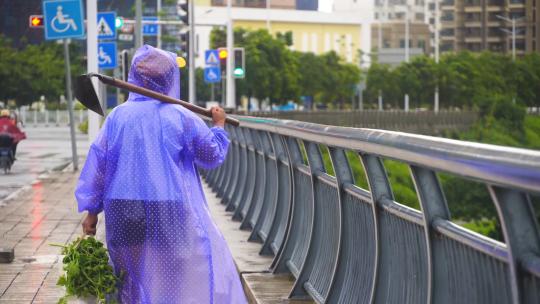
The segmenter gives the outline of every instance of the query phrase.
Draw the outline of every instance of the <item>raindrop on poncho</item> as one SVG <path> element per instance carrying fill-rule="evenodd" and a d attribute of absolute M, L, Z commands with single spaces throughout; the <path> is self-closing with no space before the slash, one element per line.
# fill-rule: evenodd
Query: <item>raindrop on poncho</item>
<path fill-rule="evenodd" d="M 239 277 L 226 242 L 211 219 L 196 167 L 208 169 L 219 166 L 225 159 L 229 143 L 226 132 L 220 127 L 208 128 L 201 118 L 181 106 L 163 103 L 131 92 L 128 101 L 114 109 L 107 117 L 98 136 L 91 146 L 75 192 L 80 212 L 85 211 L 95 214 L 105 211 L 106 240 L 112 262 L 117 273 L 126 272 L 118 297 L 122 303 L 191 303 L 195 304 L 214 303 L 246 303 Z M 133 59 L 129 76 L 129 82 L 179 99 L 179 71 L 174 54 L 145 45 L 138 50 Z"/>

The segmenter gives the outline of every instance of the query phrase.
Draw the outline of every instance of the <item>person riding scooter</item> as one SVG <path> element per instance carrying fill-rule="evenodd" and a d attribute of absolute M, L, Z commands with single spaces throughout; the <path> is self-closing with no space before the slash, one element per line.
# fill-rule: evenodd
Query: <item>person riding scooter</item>
<path fill-rule="evenodd" d="M 11 146 L 14 160 L 15 157 L 17 146 L 20 141 L 26 138 L 26 134 L 20 130 L 17 126 L 15 121 L 11 118 L 9 110 L 0 110 L 0 135 L 9 136 L 13 138 L 13 141 Z"/>

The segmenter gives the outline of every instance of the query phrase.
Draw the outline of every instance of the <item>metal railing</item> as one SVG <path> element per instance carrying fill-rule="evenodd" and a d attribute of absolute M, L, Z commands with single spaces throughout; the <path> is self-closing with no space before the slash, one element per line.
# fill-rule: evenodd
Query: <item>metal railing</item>
<path fill-rule="evenodd" d="M 435 113 L 432 111 L 382 111 L 374 110 L 352 111 L 326 110 L 324 111 L 285 111 L 263 112 L 252 112 L 248 115 L 260 117 L 268 117 L 280 119 L 296 120 L 322 124 L 363 128 L 373 128 L 389 130 L 393 130 L 430 135 L 436 135 L 448 130 L 466 130 L 478 120 L 479 116 L 477 112 L 469 111 L 442 111 Z"/>
<path fill-rule="evenodd" d="M 20 111 L 18 114 L 20 121 L 26 126 L 69 126 L 69 114 L 67 110 L 48 110 L 44 111 Z M 77 125 L 87 119 L 88 110 L 74 110 L 74 116 L 75 124 Z"/>
<path fill-rule="evenodd" d="M 529 196 L 540 193 L 540 152 L 388 131 L 327 126 L 302 122 L 240 116 L 241 127 L 227 127 L 232 142 L 225 163 L 215 170 L 202 172 L 210 186 L 216 191 L 228 210 L 234 211 L 234 219 L 241 220 L 240 229 L 251 229 L 250 241 L 262 242 L 261 254 L 274 256 L 270 269 L 275 273 L 291 273 L 296 280 L 290 298 L 311 298 L 321 303 L 540 303 L 540 235 Z M 443 190 L 436 172 L 445 172 L 486 184 L 496 208 L 506 243 L 499 242 L 466 229 L 452 222 Z M 422 211 L 410 208 L 395 201 L 383 161 L 388 158 L 408 164 Z M 351 151 L 358 155 L 366 174 L 368 189 L 357 187 L 346 152 Z M 325 170 L 321 146 L 328 148 L 334 175 Z"/>

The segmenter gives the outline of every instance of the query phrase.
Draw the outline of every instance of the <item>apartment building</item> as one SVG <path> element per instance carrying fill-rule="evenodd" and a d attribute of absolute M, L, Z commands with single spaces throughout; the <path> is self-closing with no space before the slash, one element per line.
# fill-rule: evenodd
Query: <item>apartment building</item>
<path fill-rule="evenodd" d="M 251 30 L 266 29 L 273 35 L 280 33 L 291 32 L 292 36 L 292 44 L 289 49 L 302 52 L 309 52 L 320 54 L 333 50 L 349 63 L 360 63 L 359 50 L 366 53 L 370 52 L 371 34 L 370 23 L 365 21 L 369 17 L 367 12 L 363 14 L 339 13 L 326 13 L 318 11 L 304 10 L 264 9 L 240 7 L 233 7 L 231 13 L 234 27 L 243 28 Z M 204 66 L 204 58 L 200 54 L 210 47 L 209 42 L 210 33 L 213 27 L 225 26 L 227 19 L 226 7 L 212 7 L 196 6 L 195 11 L 200 25 L 196 25 L 196 51 L 199 55 L 196 59 L 196 66 Z"/>
<path fill-rule="evenodd" d="M 308 10 L 318 10 L 318 0 L 232 0 L 232 7 L 257 8 L 267 8 L 267 7 L 275 9 Z M 207 6 L 227 6 L 227 0 L 196 0 L 196 5 Z"/>
<path fill-rule="evenodd" d="M 514 19 L 516 26 L 515 37 L 516 41 L 515 46 L 517 55 L 528 53 L 540 50 L 540 9 L 538 0 L 442 0 L 441 5 L 441 51 L 459 51 L 463 50 L 476 51 L 482 51 L 487 50 L 497 52 L 512 53 L 512 24 L 510 20 Z"/>

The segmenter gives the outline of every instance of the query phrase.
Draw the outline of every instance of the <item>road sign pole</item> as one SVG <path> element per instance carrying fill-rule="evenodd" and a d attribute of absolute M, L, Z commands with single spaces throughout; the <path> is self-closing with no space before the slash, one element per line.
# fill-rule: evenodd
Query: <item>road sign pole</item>
<path fill-rule="evenodd" d="M 162 48 L 161 39 L 161 25 L 158 25 L 157 34 L 157 48 L 161 49 Z M 157 0 L 157 14 L 158 22 L 161 18 L 160 17 L 162 8 L 161 1 L 162 0 Z"/>
<path fill-rule="evenodd" d="M 194 17 L 195 13 L 194 8 L 194 0 L 187 0 L 189 7 L 189 40 L 188 56 L 189 64 L 188 68 L 189 78 L 189 102 L 195 104 L 196 104 L 196 95 L 195 63 L 194 53 L 195 41 L 195 22 Z"/>
<path fill-rule="evenodd" d="M 135 19 L 136 19 L 135 28 L 135 48 L 136 50 L 142 46 L 143 45 L 142 26 L 142 0 L 136 0 L 135 3 L 135 10 L 136 14 Z"/>
<path fill-rule="evenodd" d="M 232 10 L 232 0 L 227 0 L 227 35 L 226 40 L 228 56 L 227 55 L 226 74 L 226 85 L 227 89 L 226 92 L 227 96 L 226 101 L 226 106 L 230 108 L 236 108 L 235 95 L 235 83 L 233 77 L 233 58 L 232 58 L 234 43 L 233 29 Z"/>
<path fill-rule="evenodd" d="M 74 121 L 73 104 L 72 90 L 71 77 L 70 64 L 69 49 L 67 39 L 63 39 L 64 49 L 65 64 L 66 74 L 66 82 L 67 100 L 67 104 L 68 108 L 70 129 L 71 141 L 72 152 L 73 170 L 76 171 L 78 170 L 78 162 L 75 129 Z"/>
<path fill-rule="evenodd" d="M 98 65 L 97 42 L 97 22 L 87 22 L 87 73 L 98 73 Z M 92 143 L 97 136 L 99 130 L 100 120 L 100 116 L 92 111 L 88 111 L 88 134 L 90 143 Z M 87 12 L 87 20 L 97 20 L 97 0 L 87 0 L 86 4 Z M 92 76 L 92 82 L 97 92 L 99 92 L 99 86 L 98 79 Z"/>

